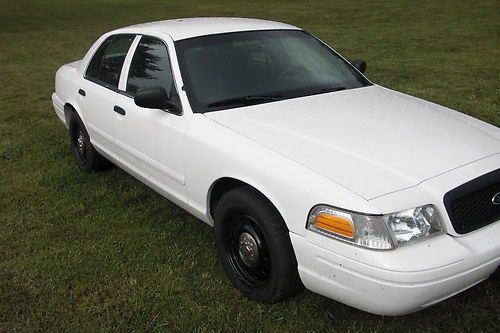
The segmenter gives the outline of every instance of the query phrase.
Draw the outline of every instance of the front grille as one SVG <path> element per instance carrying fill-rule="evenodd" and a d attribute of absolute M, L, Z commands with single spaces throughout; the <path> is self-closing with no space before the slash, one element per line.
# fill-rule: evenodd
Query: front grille
<path fill-rule="evenodd" d="M 477 178 L 462 185 L 446 193 L 444 197 L 444 203 L 453 227 L 458 234 L 464 234 L 478 229 L 500 220 L 500 205 L 493 202 L 494 196 L 500 197 L 500 168 L 494 171 Z"/>

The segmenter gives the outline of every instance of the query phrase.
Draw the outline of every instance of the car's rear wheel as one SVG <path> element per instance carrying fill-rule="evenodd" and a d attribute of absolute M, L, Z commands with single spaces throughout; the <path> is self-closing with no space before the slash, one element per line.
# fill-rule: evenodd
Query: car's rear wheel
<path fill-rule="evenodd" d="M 69 132 L 71 149 L 76 162 L 80 169 L 87 172 L 94 172 L 107 166 L 108 164 L 105 158 L 100 155 L 91 144 L 89 135 L 82 121 L 76 112 L 73 112 L 70 117 L 69 124 Z"/>
<path fill-rule="evenodd" d="M 248 186 L 242 186 L 230 191 L 223 196 L 217 205 L 215 215 L 215 225 L 216 243 L 220 261 L 233 285 L 249 298 L 263 302 L 272 303 L 288 298 L 300 291 L 302 286 L 297 270 L 297 264 L 286 225 L 280 215 L 272 204 L 258 192 Z"/>

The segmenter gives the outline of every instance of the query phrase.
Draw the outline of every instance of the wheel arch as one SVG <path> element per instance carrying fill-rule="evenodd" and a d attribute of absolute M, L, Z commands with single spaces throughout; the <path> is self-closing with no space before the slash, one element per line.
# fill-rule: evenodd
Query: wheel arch
<path fill-rule="evenodd" d="M 67 102 L 64 105 L 64 111 L 66 126 L 67 127 L 69 128 L 69 123 L 71 114 L 74 112 L 79 116 L 83 123 L 84 121 L 84 119 L 82 113 L 78 108 L 75 103 Z"/>
<path fill-rule="evenodd" d="M 233 189 L 242 186 L 246 186 L 251 188 L 257 192 L 275 208 L 277 212 L 285 223 L 288 230 L 289 228 L 279 208 L 271 198 L 269 194 L 264 190 L 260 190 L 258 186 L 253 186 L 250 182 L 246 181 L 233 177 L 228 176 L 219 178 L 212 183 L 207 194 L 207 208 L 209 217 L 214 220 L 215 211 L 218 203 L 224 194 Z"/>

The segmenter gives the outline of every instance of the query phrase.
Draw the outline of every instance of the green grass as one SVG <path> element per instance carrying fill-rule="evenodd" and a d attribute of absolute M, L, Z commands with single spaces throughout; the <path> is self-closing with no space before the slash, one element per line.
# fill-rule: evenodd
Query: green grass
<path fill-rule="evenodd" d="M 332 45 L 349 59 L 362 58 L 368 62 L 368 77 L 380 84 L 445 105 L 499 126 L 500 3 L 496 1 L 394 1 L 361 3 L 357 1 L 238 2 L 232 1 L 150 1 L 18 1 L 0 0 L 0 331 L 193 331 L 350 332 L 451 331 L 500 332 L 500 290 L 498 278 L 490 279 L 455 297 L 418 313 L 396 318 L 371 315 L 306 291 L 294 299 L 274 305 L 265 305 L 247 300 L 231 287 L 217 261 L 211 229 L 118 169 L 96 174 L 85 174 L 78 171 L 71 157 L 66 131 L 53 112 L 50 99 L 55 71 L 62 64 L 81 58 L 93 41 L 106 31 L 135 23 L 169 18 L 199 16 L 247 16 L 285 21 L 305 28 Z"/>

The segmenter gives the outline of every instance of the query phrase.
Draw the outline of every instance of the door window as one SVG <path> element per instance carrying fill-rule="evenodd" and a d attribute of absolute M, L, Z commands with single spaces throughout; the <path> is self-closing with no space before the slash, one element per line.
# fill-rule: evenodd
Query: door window
<path fill-rule="evenodd" d="M 165 44 L 157 38 L 147 36 L 143 36 L 138 45 L 132 60 L 128 76 L 126 88 L 127 93 L 134 95 L 138 89 L 146 88 L 156 86 L 160 86 L 164 88 L 171 98 L 174 91 L 173 77 L 170 65 L 168 52 Z"/>
<path fill-rule="evenodd" d="M 117 89 L 122 68 L 126 55 L 135 36 L 133 35 L 114 35 L 104 41 L 94 55 L 87 69 L 85 77 L 91 80 L 104 85 L 107 87 Z"/>

